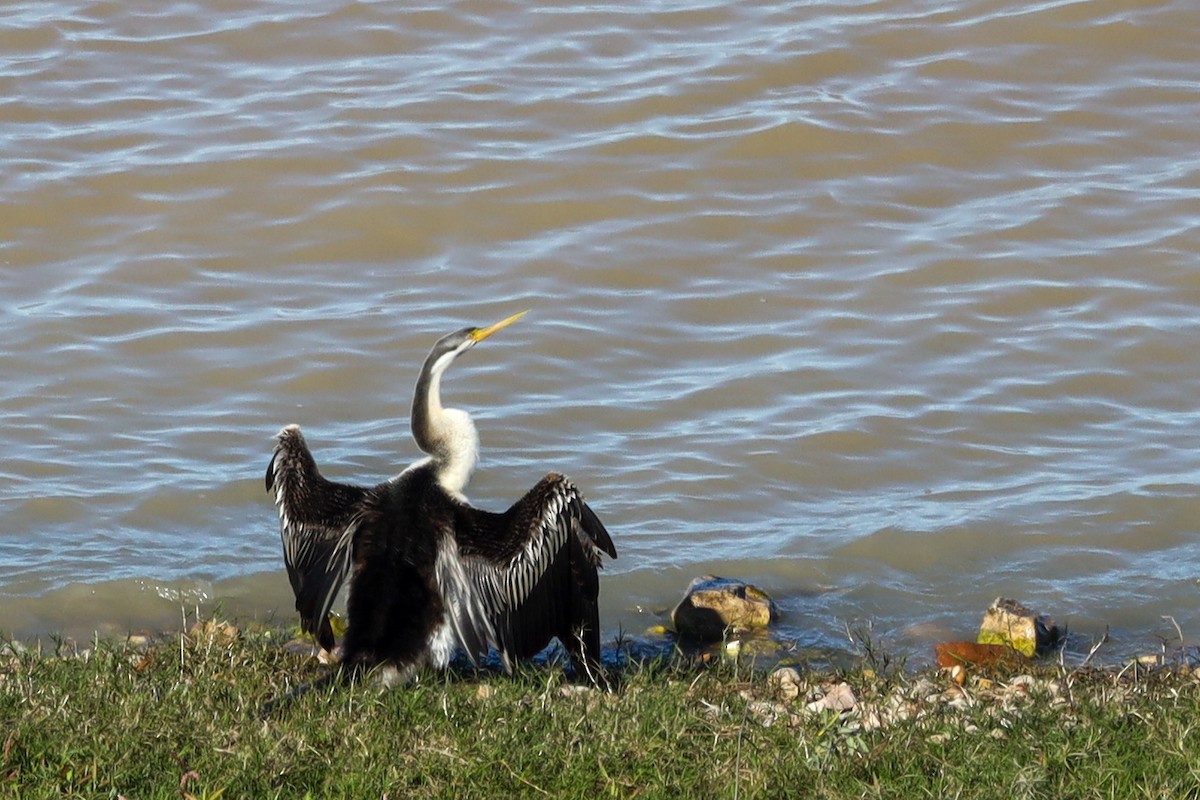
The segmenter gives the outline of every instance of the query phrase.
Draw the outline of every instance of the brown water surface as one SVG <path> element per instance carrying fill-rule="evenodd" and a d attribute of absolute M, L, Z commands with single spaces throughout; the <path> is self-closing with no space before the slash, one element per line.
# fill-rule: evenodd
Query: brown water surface
<path fill-rule="evenodd" d="M 485 506 L 504 506 L 550 468 L 572 475 L 607 522 L 622 553 L 603 583 L 605 629 L 637 631 L 657 622 L 692 576 L 707 572 L 750 578 L 781 598 L 788 632 L 813 646 L 841 645 L 845 627 L 868 619 L 889 646 L 922 651 L 932 637 L 970 635 L 991 598 L 1010 594 L 1069 623 L 1082 649 L 1112 625 L 1117 653 L 1157 645 L 1156 634 L 1199 633 L 1200 348 L 1200 18 L 1191 2 L 923 2 L 590 4 L 321 2 L 9 2 L 0 27 L 0 443 L 0 627 L 20 637 L 171 624 L 187 605 L 221 603 L 243 615 L 291 617 L 274 512 L 261 483 L 274 431 L 300 422 L 330 477 L 367 483 L 391 475 L 418 455 L 406 429 L 411 387 L 421 359 L 438 335 L 530 307 L 531 315 L 462 360 L 448 379 L 447 399 L 477 415 L 485 455 L 471 495 Z"/>

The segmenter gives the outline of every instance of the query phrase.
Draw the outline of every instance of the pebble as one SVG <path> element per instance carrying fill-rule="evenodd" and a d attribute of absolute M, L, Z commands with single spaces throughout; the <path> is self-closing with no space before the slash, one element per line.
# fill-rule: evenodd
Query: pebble
<path fill-rule="evenodd" d="M 198 641 L 206 641 L 214 644 L 225 645 L 230 644 L 240 636 L 240 631 L 235 625 L 206 620 L 194 624 L 189 631 L 189 636 Z"/>
<path fill-rule="evenodd" d="M 801 694 L 802 680 L 797 670 L 790 667 L 784 667 L 773 672 L 768 679 L 769 685 L 773 686 L 778 696 L 784 700 L 794 700 Z"/>

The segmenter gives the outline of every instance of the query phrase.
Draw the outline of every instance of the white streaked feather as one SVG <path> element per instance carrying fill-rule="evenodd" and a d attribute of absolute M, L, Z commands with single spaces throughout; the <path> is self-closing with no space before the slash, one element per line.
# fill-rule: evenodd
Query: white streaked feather
<path fill-rule="evenodd" d="M 445 611 L 442 624 L 435 629 L 429 642 L 432 663 L 439 668 L 446 667 L 456 648 L 461 647 L 473 662 L 490 647 L 499 648 L 499 641 L 491 623 L 485 600 L 481 598 L 467 575 L 454 537 L 445 537 L 440 544 L 435 565 L 436 582 L 441 591 Z"/>

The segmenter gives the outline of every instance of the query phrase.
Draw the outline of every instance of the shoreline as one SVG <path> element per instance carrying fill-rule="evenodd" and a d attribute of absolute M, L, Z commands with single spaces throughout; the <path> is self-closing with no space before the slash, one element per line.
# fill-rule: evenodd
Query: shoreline
<path fill-rule="evenodd" d="M 167 584 L 149 579 L 118 579 L 97 584 L 74 584 L 45 591 L 35 596 L 0 593 L 0 637 L 6 640 L 51 642 L 59 637 L 87 643 L 98 638 L 121 638 L 130 633 L 171 633 L 201 617 L 222 617 L 241 624 L 287 627 L 296 622 L 292 596 L 283 570 L 266 570 L 221 581 L 181 581 Z M 808 611 L 809 592 L 775 597 L 786 609 L 781 623 L 774 623 L 767 635 L 792 652 L 796 659 L 837 665 L 852 659 L 864 640 L 917 667 L 934 663 L 934 646 L 945 641 L 974 640 L 984 608 L 962 610 L 934 622 L 918 619 L 906 623 L 893 616 L 889 626 L 870 620 L 832 618 Z M 1143 621 L 1155 623 L 1152 627 L 1116 627 L 1080 632 L 1066 617 L 1062 657 L 1068 665 L 1086 659 L 1098 642 L 1108 638 L 1090 660 L 1118 666 L 1140 657 L 1156 656 L 1189 644 L 1191 624 L 1184 613 L 1181 623 L 1173 615 L 1145 614 Z M 650 649 L 672 646 L 650 631 L 670 625 L 669 606 L 651 612 L 638 606 L 635 612 L 613 613 L 602 608 L 603 641 L 607 650 L 621 637 L 646 640 Z M 602 582 L 602 602 L 614 599 L 605 593 Z M 812 635 L 818 625 L 824 626 L 821 635 Z M 681 596 L 687 580 L 680 580 L 679 592 Z"/>
<path fill-rule="evenodd" d="M 818 647 L 790 638 L 774 628 L 733 633 L 721 641 L 705 642 L 682 637 L 661 624 L 636 633 L 618 630 L 602 637 L 602 652 L 606 663 L 679 655 L 686 661 L 713 663 L 733 661 L 765 668 L 777 666 L 796 666 L 807 670 L 834 671 L 849 669 L 858 662 L 884 659 L 888 666 L 899 665 L 912 676 L 938 669 L 936 650 L 942 645 L 976 641 L 973 637 L 950 640 L 926 639 L 897 649 L 894 636 L 876 638 L 871 623 L 846 628 L 843 645 Z M 291 632 L 292 653 L 300 653 L 306 640 L 290 607 L 248 615 L 225 612 L 232 606 L 220 600 L 173 608 L 173 613 L 154 615 L 165 624 L 128 627 L 117 624 L 96 627 L 80 636 L 53 631 L 16 637 L 0 626 L 0 649 L 16 646 L 19 650 L 62 648 L 84 651 L 102 643 L 108 646 L 143 645 L 184 636 L 202 621 L 217 621 L 241 630 Z M 1176 622 L 1172 639 L 1146 632 L 1137 640 L 1158 646 L 1135 648 L 1128 641 L 1116 644 L 1108 632 L 1100 639 L 1086 639 L 1065 629 L 1059 644 L 1022 662 L 1031 669 L 1075 669 L 1084 667 L 1112 671 L 1131 668 L 1169 668 L 1183 664 L 1200 667 L 1200 644 L 1189 644 L 1184 632 Z M 560 654 L 554 643 L 536 659 L 542 664 Z"/>

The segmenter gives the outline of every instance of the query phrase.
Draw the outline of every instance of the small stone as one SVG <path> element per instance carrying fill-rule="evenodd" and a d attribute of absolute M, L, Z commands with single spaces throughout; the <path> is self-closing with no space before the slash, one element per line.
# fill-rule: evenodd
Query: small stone
<path fill-rule="evenodd" d="M 879 712 L 875 710 L 871 710 L 862 713 L 860 719 L 863 730 L 870 731 L 881 729 L 885 723 L 883 718 Z"/>
<path fill-rule="evenodd" d="M 857 704 L 857 700 L 851 687 L 843 682 L 828 687 L 824 696 L 817 700 L 807 704 L 806 709 L 811 712 L 832 711 L 838 713 L 853 710 Z"/>
<path fill-rule="evenodd" d="M 770 639 L 761 637 L 753 637 L 749 638 L 734 639 L 724 643 L 723 654 L 727 659 L 734 660 L 742 659 L 749 660 L 768 660 L 777 659 L 783 647 L 780 643 Z"/>
<path fill-rule="evenodd" d="M 194 623 L 188 634 L 195 640 L 208 642 L 220 645 L 229 645 L 240 636 L 240 631 L 235 625 L 209 620 Z"/>
<path fill-rule="evenodd" d="M 1061 631 L 1050 617 L 1035 613 L 1014 600 L 998 597 L 985 614 L 977 640 L 978 644 L 994 644 L 1005 645 L 1028 657 L 1032 657 L 1040 650 L 1044 650 L 1059 642 Z"/>
<path fill-rule="evenodd" d="M 793 722 L 797 721 L 795 717 L 788 712 L 786 707 L 779 703 L 762 700 L 758 700 L 748 703 L 747 708 L 750 713 L 755 716 L 763 727 L 770 727 L 778 721 Z"/>
<path fill-rule="evenodd" d="M 743 632 L 767 627 L 778 616 L 773 601 L 764 591 L 740 580 L 706 576 L 692 581 L 683 598 L 671 613 L 672 622 L 679 635 L 707 641 L 719 641 L 729 632 Z"/>
<path fill-rule="evenodd" d="M 768 678 L 768 683 L 782 700 L 794 700 L 801 694 L 801 679 L 797 669 L 786 667 L 775 670 Z"/>
<path fill-rule="evenodd" d="M 832 687 L 825 697 L 825 701 L 827 706 L 839 711 L 846 711 L 853 710 L 857 704 L 857 699 L 851 687 L 846 682 L 841 682 Z"/>
<path fill-rule="evenodd" d="M 148 649 L 154 642 L 154 636 L 146 632 L 135 632 L 129 634 L 126 639 L 126 645 L 132 649 L 139 650 Z"/>
<path fill-rule="evenodd" d="M 13 657 L 22 655 L 26 653 L 28 649 L 26 645 L 19 641 L 13 640 L 8 640 L 0 644 L 0 656 Z"/>

